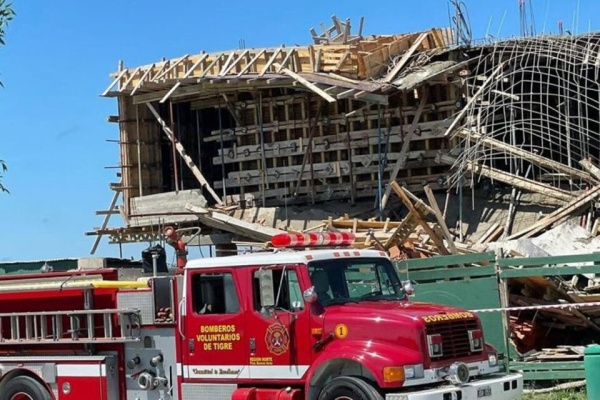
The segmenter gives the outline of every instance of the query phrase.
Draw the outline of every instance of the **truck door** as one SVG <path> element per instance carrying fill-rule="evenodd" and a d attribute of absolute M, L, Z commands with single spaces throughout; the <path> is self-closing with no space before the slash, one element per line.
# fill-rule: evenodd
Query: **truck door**
<path fill-rule="evenodd" d="M 261 379 L 296 380 L 302 377 L 310 365 L 312 351 L 309 342 L 309 314 L 303 299 L 298 270 L 294 265 L 269 268 L 272 272 L 273 291 L 275 295 L 275 308 L 268 310 L 262 309 L 260 299 L 259 268 L 252 271 L 252 287 L 253 309 L 248 315 L 246 334 L 248 341 L 250 378 L 255 379 Z"/>
<path fill-rule="evenodd" d="M 186 271 L 186 289 L 185 314 L 183 327 L 185 338 L 182 348 L 184 362 L 183 367 L 183 380 L 187 382 L 214 380 L 226 380 L 247 378 L 249 373 L 246 363 L 247 341 L 243 340 L 245 326 L 240 303 L 240 285 L 236 270 L 225 270 L 221 268 L 217 270 L 202 270 Z"/>

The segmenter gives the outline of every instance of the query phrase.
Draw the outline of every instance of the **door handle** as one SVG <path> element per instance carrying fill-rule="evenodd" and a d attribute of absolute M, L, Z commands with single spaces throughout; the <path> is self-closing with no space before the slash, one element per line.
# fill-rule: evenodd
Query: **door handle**
<path fill-rule="evenodd" d="M 179 333 L 182 338 L 185 339 L 184 328 L 184 317 L 185 297 L 179 302 L 178 309 L 178 318 L 179 316 L 177 323 Z"/>

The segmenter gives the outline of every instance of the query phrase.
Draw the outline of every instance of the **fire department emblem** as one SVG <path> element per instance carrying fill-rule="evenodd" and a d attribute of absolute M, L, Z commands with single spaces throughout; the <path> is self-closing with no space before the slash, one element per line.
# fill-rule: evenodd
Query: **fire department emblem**
<path fill-rule="evenodd" d="M 284 353 L 288 350 L 289 344 L 289 335 L 286 329 L 282 324 L 277 323 L 269 326 L 266 332 L 265 339 L 268 351 L 276 355 L 280 355 Z"/>

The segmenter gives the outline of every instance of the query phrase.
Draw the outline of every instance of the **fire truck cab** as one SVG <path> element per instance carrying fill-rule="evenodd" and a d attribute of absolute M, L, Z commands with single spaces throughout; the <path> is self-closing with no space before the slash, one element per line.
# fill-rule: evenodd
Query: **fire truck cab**
<path fill-rule="evenodd" d="M 468 311 L 440 305 L 411 302 L 407 295 L 411 288 L 404 285 L 386 254 L 375 250 L 324 249 L 296 251 L 285 250 L 188 261 L 182 275 L 152 277 L 120 282 L 114 269 L 0 278 L 0 400 L 259 400 L 264 399 L 359 400 L 518 399 L 523 391 L 521 374 L 500 374 L 496 350 L 485 342 L 478 317 Z"/>

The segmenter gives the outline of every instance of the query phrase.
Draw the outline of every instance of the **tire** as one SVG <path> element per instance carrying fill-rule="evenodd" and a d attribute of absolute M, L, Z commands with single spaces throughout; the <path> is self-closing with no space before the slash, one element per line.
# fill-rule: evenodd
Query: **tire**
<path fill-rule="evenodd" d="M 319 394 L 318 400 L 383 400 L 382 395 L 370 384 L 360 378 L 352 376 L 341 376 L 333 379 L 325 385 Z"/>
<path fill-rule="evenodd" d="M 0 400 L 52 400 L 51 396 L 44 386 L 34 379 L 28 376 L 18 376 L 9 380 L 2 388 L 0 395 Z"/>

